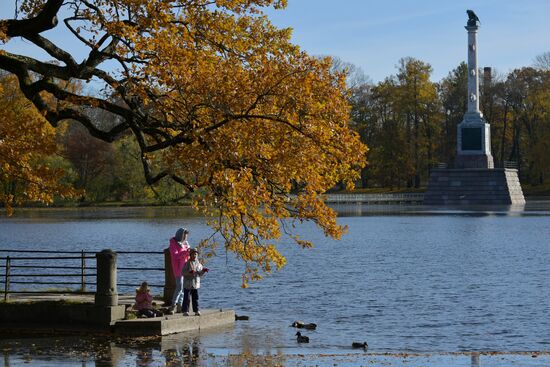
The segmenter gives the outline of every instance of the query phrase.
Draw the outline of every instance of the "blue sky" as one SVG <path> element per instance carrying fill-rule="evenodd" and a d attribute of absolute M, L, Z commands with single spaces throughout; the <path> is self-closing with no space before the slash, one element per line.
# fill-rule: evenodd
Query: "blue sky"
<path fill-rule="evenodd" d="M 444 77 L 462 61 L 466 60 L 467 50 L 466 46 L 467 34 L 464 26 L 467 20 L 466 9 L 473 9 L 482 21 L 478 37 L 478 58 L 480 67 L 490 66 L 503 73 L 519 67 L 532 65 L 534 57 L 550 50 L 550 0 L 381 0 L 288 0 L 288 8 L 283 10 L 269 10 L 268 15 L 276 26 L 293 28 L 293 41 L 311 54 L 336 56 L 361 68 L 373 81 L 377 82 L 396 72 L 395 66 L 400 58 L 410 56 L 431 64 L 433 68 L 432 80 L 437 81 Z M 0 48 L 35 56 L 30 44 L 15 40 Z M 1 0 L 0 18 L 12 17 L 14 0 Z M 66 35 L 56 31 L 51 34 L 52 39 L 65 43 L 72 42 Z"/>
<path fill-rule="evenodd" d="M 380 1 L 366 0 L 288 0 L 288 6 L 286 10 L 269 12 L 272 22 L 281 27 L 293 27 L 293 41 L 311 54 L 334 55 L 361 68 L 373 81 L 377 82 L 396 72 L 395 66 L 400 58 L 410 56 L 429 63 L 433 68 L 432 80 L 437 81 L 444 77 L 462 61 L 466 61 L 467 54 L 466 9 L 473 9 L 480 19 L 481 25 L 478 35 L 478 62 L 480 67 L 490 66 L 503 73 L 519 67 L 532 65 L 534 57 L 550 50 L 550 0 L 384 0 Z"/>

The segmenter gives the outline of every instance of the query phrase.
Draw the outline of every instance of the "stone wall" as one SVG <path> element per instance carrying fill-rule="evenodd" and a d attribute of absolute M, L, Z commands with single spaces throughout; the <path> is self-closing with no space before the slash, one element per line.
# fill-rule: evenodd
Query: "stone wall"
<path fill-rule="evenodd" d="M 71 326 L 80 325 L 90 325 L 107 328 L 117 320 L 125 318 L 125 305 L 109 307 L 100 307 L 93 304 L 77 304 L 58 302 L 44 302 L 24 303 L 16 302 L 12 303 L 8 302 L 0 304 L 0 323 L 10 323 L 14 324 L 21 323 L 33 323 L 37 325 L 67 325 Z"/>

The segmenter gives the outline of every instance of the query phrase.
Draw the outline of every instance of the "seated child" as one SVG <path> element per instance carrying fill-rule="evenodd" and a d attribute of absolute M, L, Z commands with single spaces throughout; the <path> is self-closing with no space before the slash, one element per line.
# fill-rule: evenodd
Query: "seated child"
<path fill-rule="evenodd" d="M 136 294 L 135 299 L 136 303 L 136 307 L 138 311 L 138 317 L 144 316 L 148 318 L 162 316 L 161 312 L 153 308 L 152 303 L 153 296 L 149 292 L 148 283 L 144 281 L 141 285 L 141 287 L 136 289 Z"/>

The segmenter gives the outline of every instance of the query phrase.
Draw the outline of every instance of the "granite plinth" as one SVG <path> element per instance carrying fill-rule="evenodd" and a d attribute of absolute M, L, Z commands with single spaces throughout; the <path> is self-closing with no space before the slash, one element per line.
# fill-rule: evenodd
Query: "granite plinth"
<path fill-rule="evenodd" d="M 472 168 L 468 169 L 432 169 L 423 204 L 428 205 L 510 205 L 525 204 L 525 201 L 516 169 L 507 169 L 503 168 L 491 169 L 481 169 Z"/>
<path fill-rule="evenodd" d="M 455 166 L 461 169 L 470 168 L 494 169 L 494 161 L 492 155 L 488 154 L 476 154 L 468 155 L 462 154 L 457 156 L 455 160 Z"/>

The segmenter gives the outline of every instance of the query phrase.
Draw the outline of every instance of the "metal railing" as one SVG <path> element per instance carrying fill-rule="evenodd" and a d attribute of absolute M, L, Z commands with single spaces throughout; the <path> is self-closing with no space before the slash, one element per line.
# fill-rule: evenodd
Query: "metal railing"
<path fill-rule="evenodd" d="M 373 203 L 379 204 L 388 203 L 404 203 L 411 202 L 409 203 L 422 202 L 424 195 L 423 193 L 387 193 L 385 194 L 325 194 L 325 201 L 328 203 L 366 203 L 364 204 Z"/>
<path fill-rule="evenodd" d="M 164 273 L 165 271 L 165 267 L 124 267 L 118 266 L 117 269 L 118 271 L 129 272 L 136 272 L 134 271 L 145 272 L 160 271 Z M 117 251 L 116 253 L 119 255 L 152 255 L 150 254 L 162 256 L 165 254 L 161 251 Z M 131 283 L 117 282 L 117 286 L 124 287 L 134 287 L 139 284 L 135 283 Z M 149 287 L 158 288 L 162 288 L 166 285 L 162 284 L 149 284 L 148 283 Z"/>
<path fill-rule="evenodd" d="M 4 293 L 4 301 L 8 300 L 9 294 L 24 293 L 44 293 L 63 294 L 67 293 L 80 294 L 95 294 L 88 288 L 97 286 L 96 279 L 96 253 L 83 250 L 79 251 L 18 250 L 0 249 L 0 254 L 10 254 L 0 258 L 0 269 L 4 269 L 4 274 L 0 278 L 0 293 Z M 143 278 L 143 272 L 165 271 L 164 267 L 141 267 L 121 266 L 117 268 L 117 272 L 139 272 Z M 149 254 L 162 255 L 164 252 L 138 251 L 122 251 L 116 253 L 125 256 L 138 254 L 142 255 Z M 122 277 L 122 281 L 116 285 L 122 287 L 135 287 L 140 281 L 132 283 L 123 280 L 129 277 Z M 149 284 L 150 287 L 162 288 L 165 284 Z M 17 285 L 33 285 L 28 289 L 22 289 Z M 67 288 L 61 289 L 55 287 L 77 286 L 76 289 Z M 53 289 L 38 289 L 45 285 L 55 288 Z M 13 256 L 13 254 L 26 254 L 23 256 Z M 45 255 L 58 255 L 56 256 L 43 256 Z"/>

